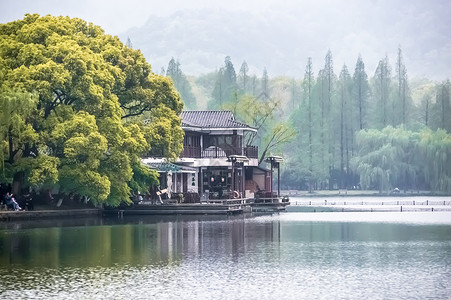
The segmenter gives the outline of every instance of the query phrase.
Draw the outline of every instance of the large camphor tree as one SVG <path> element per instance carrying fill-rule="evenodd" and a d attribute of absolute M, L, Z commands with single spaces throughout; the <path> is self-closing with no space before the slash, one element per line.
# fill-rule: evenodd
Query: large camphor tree
<path fill-rule="evenodd" d="M 58 189 L 61 194 L 82 196 L 98 204 L 102 203 L 112 206 L 129 201 L 130 188 L 140 190 L 157 181 L 157 174 L 141 165 L 140 156 L 151 151 L 151 147 L 158 147 L 169 158 L 176 158 L 182 149 L 183 134 L 179 117 L 183 104 L 170 79 L 154 74 L 139 50 L 134 50 L 124 45 L 118 38 L 107 34 L 99 27 L 77 18 L 31 15 L 27 14 L 24 19 L 0 25 L 0 182 L 13 182 L 13 191 L 19 193 L 22 188 L 30 186 L 40 189 Z"/>

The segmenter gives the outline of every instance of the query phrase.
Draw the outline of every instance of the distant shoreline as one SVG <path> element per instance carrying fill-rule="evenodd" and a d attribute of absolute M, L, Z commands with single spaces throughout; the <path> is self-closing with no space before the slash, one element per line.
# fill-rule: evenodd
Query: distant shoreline
<path fill-rule="evenodd" d="M 429 191 L 409 191 L 407 192 L 401 191 L 397 193 L 390 192 L 386 192 L 380 193 L 374 190 L 319 190 L 312 193 L 302 190 L 281 190 L 281 195 L 291 197 L 337 197 L 426 197 L 451 197 L 451 194 L 446 194 L 436 193 Z"/>

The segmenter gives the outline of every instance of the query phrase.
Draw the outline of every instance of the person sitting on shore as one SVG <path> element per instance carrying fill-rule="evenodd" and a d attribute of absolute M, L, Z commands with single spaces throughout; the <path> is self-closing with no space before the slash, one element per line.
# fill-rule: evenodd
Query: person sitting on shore
<path fill-rule="evenodd" d="M 28 191 L 26 192 L 28 193 L 23 194 L 23 204 L 21 205 L 24 205 L 26 210 L 31 211 L 29 210 L 34 210 L 34 206 L 33 202 L 32 191 L 30 187 Z"/>
<path fill-rule="evenodd" d="M 22 209 L 13 197 L 13 196 L 14 195 L 9 192 L 7 192 L 5 196 L 5 201 L 8 207 L 12 207 L 15 211 L 23 210 Z"/>

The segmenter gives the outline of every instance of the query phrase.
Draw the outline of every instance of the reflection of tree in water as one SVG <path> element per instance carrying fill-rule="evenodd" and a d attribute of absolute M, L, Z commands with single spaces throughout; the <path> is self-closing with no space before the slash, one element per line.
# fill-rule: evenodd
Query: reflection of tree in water
<path fill-rule="evenodd" d="M 117 224 L 117 220 L 103 222 L 100 218 L 97 222 L 89 221 L 74 223 L 76 227 L 55 227 L 15 231 L 9 234 L 0 233 L 0 244 L 2 251 L 0 258 L 1 266 L 7 266 L 13 264 L 23 266 L 27 268 L 40 267 L 84 267 L 97 266 L 108 267 L 120 265 L 152 265 L 169 264 L 180 261 L 187 257 L 194 257 L 209 255 L 238 258 L 248 253 L 258 252 L 261 243 L 278 241 L 280 237 L 278 221 L 255 222 L 242 216 L 215 216 L 193 217 L 186 217 L 182 220 L 172 217 L 152 220 L 158 223 L 145 224 L 141 218 L 138 224 Z M 48 225 L 53 227 L 54 223 Z"/>

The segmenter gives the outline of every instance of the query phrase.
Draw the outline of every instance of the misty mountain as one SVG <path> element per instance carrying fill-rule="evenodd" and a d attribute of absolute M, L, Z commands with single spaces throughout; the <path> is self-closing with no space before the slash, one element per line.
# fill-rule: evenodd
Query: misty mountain
<path fill-rule="evenodd" d="M 178 60 L 186 74 L 195 75 L 210 72 L 222 66 L 225 56 L 230 56 L 237 72 L 244 59 L 248 63 L 251 72 L 260 76 L 266 66 L 269 75 L 285 75 L 303 77 L 307 58 L 312 56 L 315 73 L 324 66 L 324 56 L 329 48 L 332 52 L 336 71 L 346 63 L 351 70 L 354 66 L 360 52 L 371 76 L 375 71 L 378 61 L 388 55 L 391 63 L 395 62 L 397 48 L 401 47 L 405 56 L 406 66 L 411 77 L 427 77 L 433 79 L 442 79 L 450 77 L 451 53 L 451 45 L 447 42 L 451 26 L 450 21 L 437 22 L 437 11 L 430 12 L 424 2 L 414 1 L 407 6 L 400 3 L 394 3 L 392 9 L 384 11 L 377 1 L 367 6 L 367 11 L 356 14 L 339 7 L 334 10 L 314 11 L 307 11 L 297 14 L 289 12 L 282 7 L 265 14 L 242 11 L 233 11 L 209 9 L 180 11 L 166 17 L 150 17 L 142 27 L 129 29 L 119 36 L 125 42 L 129 36 L 135 49 L 139 48 L 151 64 L 154 72 L 159 73 L 162 67 L 166 69 L 171 56 Z M 436 5 L 429 9 L 441 10 L 441 5 Z M 341 18 L 330 19 L 337 14 Z"/>
<path fill-rule="evenodd" d="M 179 12 L 167 18 L 151 18 L 142 28 L 134 28 L 126 32 L 122 37 L 130 37 L 133 43 L 133 47 L 140 49 L 152 65 L 154 72 L 159 72 L 162 66 L 166 68 L 171 56 L 179 60 L 186 73 L 191 74 L 206 73 L 220 67 L 223 63 L 225 56 L 231 56 L 237 70 L 244 59 L 254 71 L 263 70 L 263 65 L 271 69 L 282 69 L 277 65 L 288 57 L 295 57 L 295 51 L 291 45 L 296 36 L 290 37 L 288 32 L 278 26 L 272 26 L 270 20 L 262 20 L 257 16 L 244 12 L 223 12 L 203 9 L 205 10 Z"/>

